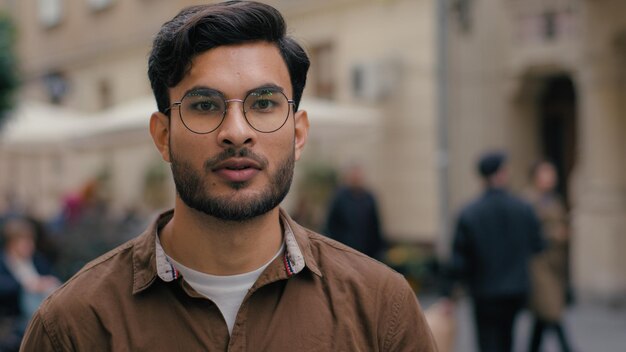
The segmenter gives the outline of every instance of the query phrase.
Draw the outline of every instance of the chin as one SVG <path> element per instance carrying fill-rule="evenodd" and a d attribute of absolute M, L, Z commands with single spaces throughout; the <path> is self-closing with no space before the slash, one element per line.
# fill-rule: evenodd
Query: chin
<path fill-rule="evenodd" d="M 249 186 L 249 182 L 231 182 L 230 184 L 229 182 L 229 187 L 234 190 L 237 191 L 241 190 Z"/>

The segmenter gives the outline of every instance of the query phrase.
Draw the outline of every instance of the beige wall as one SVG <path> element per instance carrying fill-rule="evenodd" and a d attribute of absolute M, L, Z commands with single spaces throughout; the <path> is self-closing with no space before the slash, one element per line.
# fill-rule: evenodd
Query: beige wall
<path fill-rule="evenodd" d="M 623 152 L 626 144 L 626 122 L 623 112 L 625 107 L 624 98 L 626 72 L 623 67 L 626 62 L 623 40 L 626 27 L 626 19 L 619 14 L 626 11 L 626 4 L 619 1 L 609 1 L 603 4 L 586 3 L 583 19 L 587 29 L 583 38 L 584 46 L 581 58 L 580 78 L 582 89 L 581 99 L 582 121 L 583 125 L 580 132 L 582 141 L 580 174 L 578 182 L 575 227 L 575 272 L 578 283 L 589 291 L 596 291 L 610 298 L 626 293 L 626 278 L 623 273 L 626 262 L 623 252 L 626 248 L 626 177 L 625 169 L 626 157 Z"/>

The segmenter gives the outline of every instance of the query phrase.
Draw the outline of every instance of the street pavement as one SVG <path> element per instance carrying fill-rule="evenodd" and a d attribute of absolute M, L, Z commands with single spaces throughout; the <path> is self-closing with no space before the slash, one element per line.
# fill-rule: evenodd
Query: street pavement
<path fill-rule="evenodd" d="M 567 310 L 564 319 L 564 325 L 574 352 L 626 352 L 626 307 L 611 307 L 597 303 L 583 302 L 575 305 Z M 456 344 L 455 352 L 478 352 L 475 341 L 473 320 L 471 314 L 471 306 L 469 300 L 463 299 L 458 302 L 456 313 L 457 324 L 456 329 Z M 526 352 L 530 338 L 531 318 L 529 312 L 525 312 L 517 319 L 514 352 Z M 551 333 L 544 336 L 541 352 L 560 352 L 556 337 Z M 427 296 L 420 297 L 420 301 L 426 309 L 434 302 L 435 298 Z"/>

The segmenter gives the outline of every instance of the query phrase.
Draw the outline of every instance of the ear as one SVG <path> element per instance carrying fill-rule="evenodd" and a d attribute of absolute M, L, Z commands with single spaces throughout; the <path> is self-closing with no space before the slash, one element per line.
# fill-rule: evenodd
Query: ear
<path fill-rule="evenodd" d="M 294 143 L 295 147 L 295 160 L 299 160 L 302 152 L 307 141 L 309 128 L 310 127 L 307 112 L 303 110 L 300 110 L 295 113 L 294 117 L 295 123 L 295 139 Z"/>
<path fill-rule="evenodd" d="M 162 156 L 163 160 L 170 163 L 170 155 L 169 136 L 170 132 L 169 125 L 169 118 L 162 113 L 158 112 L 154 112 L 151 116 L 150 123 L 150 132 L 154 143 L 157 148 Z"/>

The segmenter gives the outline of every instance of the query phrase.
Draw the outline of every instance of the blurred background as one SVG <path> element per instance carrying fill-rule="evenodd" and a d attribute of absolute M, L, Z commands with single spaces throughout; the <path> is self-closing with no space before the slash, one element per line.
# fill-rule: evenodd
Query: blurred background
<path fill-rule="evenodd" d="M 382 259 L 407 275 L 417 292 L 428 296 L 436 282 L 436 263 L 448 255 L 452 228 L 458 210 L 482 189 L 473 164 L 483 151 L 497 148 L 509 152 L 513 191 L 525 188 L 529 165 L 543 156 L 555 162 L 559 178 L 558 192 L 565 199 L 571 218 L 570 272 L 577 303 L 584 304 L 576 323 L 581 333 L 596 334 L 584 339 L 592 351 L 612 351 L 611 346 L 589 345 L 593 340 L 626 344 L 619 331 L 626 331 L 626 274 L 626 115 L 626 3 L 622 0 L 265 0 L 285 14 L 290 33 L 305 46 L 313 62 L 301 107 L 310 113 L 311 137 L 284 205 L 304 225 L 322 231 L 329 203 L 346 165 L 361 164 L 369 187 L 377 198 L 387 250 Z M 152 39 L 162 23 L 174 16 L 182 7 L 207 1 L 175 0 L 0 0 L 0 214 L 25 214 L 40 227 L 40 249 L 47 252 L 62 279 L 66 279 L 87 261 L 137 234 L 158 211 L 170 207 L 175 193 L 168 166 L 161 160 L 148 133 L 148 119 L 156 108 L 147 77 L 147 58 Z"/>

